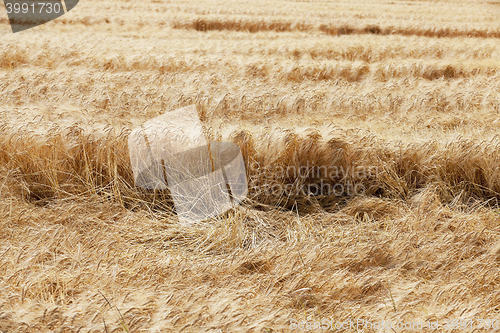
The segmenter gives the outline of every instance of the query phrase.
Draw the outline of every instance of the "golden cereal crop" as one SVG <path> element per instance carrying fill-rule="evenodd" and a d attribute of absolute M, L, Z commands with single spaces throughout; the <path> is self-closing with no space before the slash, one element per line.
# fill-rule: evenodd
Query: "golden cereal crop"
<path fill-rule="evenodd" d="M 0 332 L 290 332 L 290 321 L 357 320 L 402 322 L 464 319 L 479 327 L 478 319 L 500 319 L 500 139 L 500 30 L 498 1 L 270 1 L 83 0 L 70 13 L 41 26 L 13 35 L 2 7 L 0 17 Z M 189 104 L 195 104 L 210 139 L 236 142 L 242 150 L 250 186 L 248 198 L 238 207 L 202 224 L 185 227 L 178 224 L 168 192 L 135 188 L 126 141 L 131 130 L 150 118 Z M 311 193 L 318 184 L 342 190 L 339 194 Z"/>

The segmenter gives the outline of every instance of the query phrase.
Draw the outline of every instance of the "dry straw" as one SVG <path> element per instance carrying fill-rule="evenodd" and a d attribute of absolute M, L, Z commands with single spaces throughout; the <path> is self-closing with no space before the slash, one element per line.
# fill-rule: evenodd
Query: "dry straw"
<path fill-rule="evenodd" d="M 498 114 L 500 108 L 498 60 L 498 4 L 471 2 L 332 3 L 321 1 L 265 2 L 161 2 L 160 1 L 96 2 L 26 34 L 3 34 L 0 47 L 0 331 L 38 332 L 155 332 L 240 331 L 289 332 L 290 319 L 304 321 L 364 319 L 398 322 L 464 319 L 498 319 L 500 252 Z M 240 206 L 205 222 L 186 227 L 178 224 L 168 190 L 148 191 L 135 186 L 128 151 L 129 130 L 162 113 L 195 103 L 210 140 L 235 142 L 242 151 L 250 187 L 248 197 Z M 364 186 L 361 194 L 342 192 L 334 195 L 309 191 L 319 184 L 334 186 Z M 311 171 L 306 177 L 292 173 L 299 170 Z M 265 192 L 269 186 L 289 190 Z M 0 25 L 8 30 L 5 17 Z"/>

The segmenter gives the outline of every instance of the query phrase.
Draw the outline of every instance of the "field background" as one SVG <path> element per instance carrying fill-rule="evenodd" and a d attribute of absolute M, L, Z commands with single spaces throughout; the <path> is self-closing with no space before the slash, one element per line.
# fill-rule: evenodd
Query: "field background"
<path fill-rule="evenodd" d="M 289 320 L 307 321 L 359 319 L 396 322 L 461 320 L 500 319 L 500 219 L 498 211 L 500 192 L 500 23 L 500 1 L 241 1 L 81 0 L 77 7 L 59 19 L 28 31 L 12 34 L 4 7 L 0 8 L 0 332 L 184 332 L 289 331 Z M 357 196 L 265 195 L 253 186 L 244 205 L 202 225 L 179 227 L 167 193 L 149 193 L 134 187 L 127 147 L 127 133 L 143 122 L 161 114 L 194 103 L 211 139 L 235 141 L 242 148 L 250 179 L 273 184 L 362 184 L 367 191 Z M 375 173 L 361 179 L 352 174 L 334 179 L 279 177 L 276 170 L 299 166 L 338 168 L 374 168 Z"/>

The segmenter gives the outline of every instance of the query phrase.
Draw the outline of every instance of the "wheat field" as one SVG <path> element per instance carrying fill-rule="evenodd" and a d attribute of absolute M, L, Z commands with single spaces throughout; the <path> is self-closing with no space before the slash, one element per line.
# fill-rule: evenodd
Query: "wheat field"
<path fill-rule="evenodd" d="M 442 327 L 404 328 L 357 327 L 362 332 L 443 331 L 490 331 L 482 320 L 500 320 L 500 71 L 500 0 L 385 1 L 379 0 L 340 1 L 288 0 L 278 1 L 82 0 L 70 13 L 41 26 L 13 35 L 3 4 L 0 13 L 0 332 L 260 332 L 327 331 L 310 326 L 294 329 L 293 323 L 362 321 L 402 323 L 439 322 Z M 195 104 L 209 140 L 234 142 L 240 146 L 246 164 L 249 187 L 248 198 L 238 207 L 205 222 L 189 226 L 179 225 L 169 193 L 136 188 L 129 158 L 127 139 L 132 129 L 162 113 Z M 342 190 L 332 193 L 312 191 L 320 186 Z M 454 320 L 462 320 L 466 326 L 444 326 Z M 356 330 L 348 326 L 330 330 L 349 332 Z"/>

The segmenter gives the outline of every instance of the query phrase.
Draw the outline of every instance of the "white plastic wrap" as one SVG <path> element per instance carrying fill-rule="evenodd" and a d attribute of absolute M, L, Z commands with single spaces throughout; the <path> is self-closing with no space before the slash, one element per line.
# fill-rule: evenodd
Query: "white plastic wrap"
<path fill-rule="evenodd" d="M 207 143 L 203 133 L 203 128 L 194 104 L 162 115 L 148 121 L 132 131 L 129 137 L 129 153 L 136 186 L 148 189 L 165 189 L 169 187 L 180 222 L 187 223 L 198 222 L 218 215 L 233 207 L 243 200 L 247 194 L 246 170 L 240 148 L 235 143 L 219 142 Z"/>

